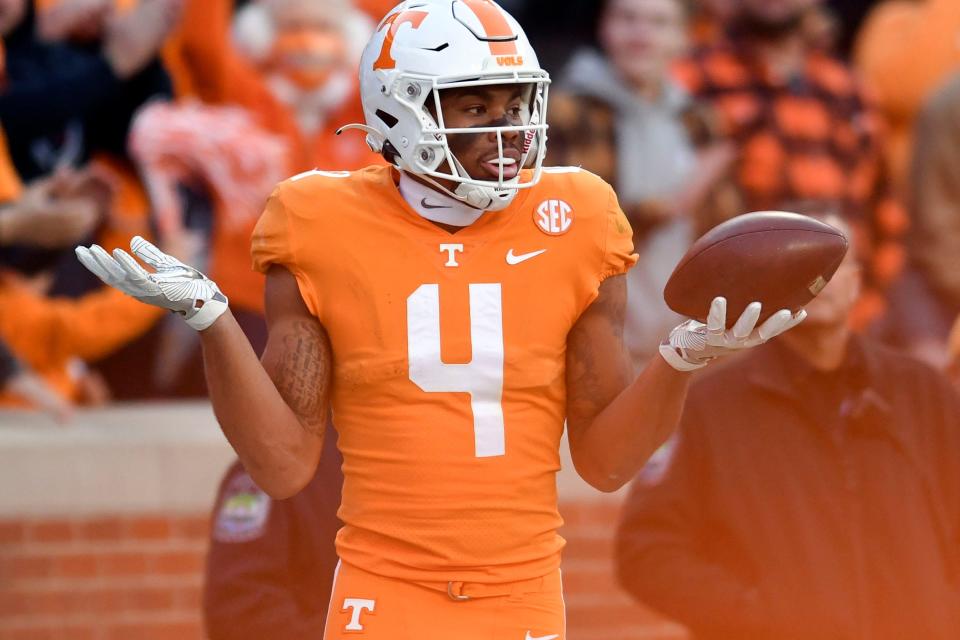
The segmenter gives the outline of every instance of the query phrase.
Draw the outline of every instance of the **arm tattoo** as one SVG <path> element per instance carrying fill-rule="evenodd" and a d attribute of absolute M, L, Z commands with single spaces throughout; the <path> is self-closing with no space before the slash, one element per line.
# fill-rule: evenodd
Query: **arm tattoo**
<path fill-rule="evenodd" d="M 623 342 L 624 320 L 626 305 L 626 291 L 624 276 L 616 276 L 607 280 L 601 288 L 601 294 L 579 319 L 568 337 L 566 365 L 568 419 L 574 423 L 590 421 L 616 398 L 632 379 L 632 367 L 625 353 Z"/>
<path fill-rule="evenodd" d="M 627 299 L 626 290 L 626 276 L 615 276 L 605 281 L 609 288 L 603 288 L 604 295 L 599 296 L 589 310 L 603 319 L 618 342 L 622 343 L 623 338 Z"/>
<path fill-rule="evenodd" d="M 276 385 L 281 395 L 299 419 L 304 429 L 315 435 L 321 435 L 324 431 L 327 421 L 327 409 L 326 402 L 331 372 L 331 352 L 328 335 L 317 323 L 299 319 L 295 324 L 291 332 L 283 338 L 283 347 L 280 355 Z"/>

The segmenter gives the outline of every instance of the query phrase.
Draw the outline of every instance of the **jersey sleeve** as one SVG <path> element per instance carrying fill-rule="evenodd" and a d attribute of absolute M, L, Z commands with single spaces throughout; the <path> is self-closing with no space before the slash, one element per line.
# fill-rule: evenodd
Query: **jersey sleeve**
<path fill-rule="evenodd" d="M 279 187 L 277 187 L 267 200 L 264 210 L 255 227 L 252 238 L 252 249 L 253 267 L 257 271 L 265 274 L 273 264 L 286 265 L 294 263 L 293 249 L 291 245 L 291 239 L 289 219 L 288 213 L 283 203 Z"/>
<path fill-rule="evenodd" d="M 619 205 L 615 192 L 608 186 L 608 202 L 605 217 L 605 229 L 603 259 L 599 276 L 601 282 L 612 276 L 624 274 L 638 261 L 638 255 L 634 252 L 632 227 Z"/>
<path fill-rule="evenodd" d="M 309 310 L 315 317 L 320 317 L 320 304 L 311 281 L 304 270 L 302 262 L 298 258 L 295 242 L 296 234 L 291 221 L 292 217 L 283 198 L 283 185 L 279 185 L 269 198 L 253 232 L 251 248 L 253 267 L 256 271 L 266 274 L 272 265 L 283 266 L 295 276 L 303 299 Z"/>

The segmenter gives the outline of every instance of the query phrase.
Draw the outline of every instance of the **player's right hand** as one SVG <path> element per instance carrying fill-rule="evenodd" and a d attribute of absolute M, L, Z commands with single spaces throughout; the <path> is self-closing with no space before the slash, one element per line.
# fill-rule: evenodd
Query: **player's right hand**
<path fill-rule="evenodd" d="M 95 274 L 105 283 L 145 303 L 164 308 L 184 316 L 188 325 L 199 331 L 207 328 L 228 309 L 228 300 L 213 281 L 197 270 L 164 253 L 140 236 L 135 236 L 131 241 L 131 251 L 156 271 L 151 273 L 146 270 L 130 255 L 121 249 L 115 249 L 112 256 L 98 245 L 76 247 L 76 254 L 85 267 Z"/>

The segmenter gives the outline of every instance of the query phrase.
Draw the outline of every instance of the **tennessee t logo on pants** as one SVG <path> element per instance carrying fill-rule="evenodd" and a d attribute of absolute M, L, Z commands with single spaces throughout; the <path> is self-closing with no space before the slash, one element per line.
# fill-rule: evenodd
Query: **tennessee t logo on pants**
<path fill-rule="evenodd" d="M 375 600 L 368 599 L 346 598 L 343 605 L 342 612 L 352 610 L 350 622 L 345 627 L 344 631 L 362 631 L 361 616 L 365 611 L 374 612 L 375 608 Z"/>

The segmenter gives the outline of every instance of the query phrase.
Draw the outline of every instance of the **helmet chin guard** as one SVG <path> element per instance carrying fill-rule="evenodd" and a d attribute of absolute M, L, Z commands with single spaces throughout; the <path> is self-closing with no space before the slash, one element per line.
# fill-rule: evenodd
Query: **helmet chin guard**
<path fill-rule="evenodd" d="M 395 7 L 381 23 L 363 53 L 360 71 L 361 93 L 367 125 L 347 125 L 367 132 L 367 144 L 401 170 L 415 174 L 440 191 L 475 208 L 494 212 L 508 207 L 518 191 L 538 184 L 546 151 L 547 130 L 546 113 L 550 75 L 539 67 L 536 55 L 518 23 L 491 0 L 409 0 Z M 523 86 L 520 124 L 456 128 L 445 125 L 440 98 L 442 90 L 502 85 Z M 470 176 L 451 149 L 448 136 L 463 134 L 496 134 L 499 157 L 499 178 L 487 180 Z M 519 161 L 504 156 L 504 135 L 523 136 L 523 151 Z M 517 164 L 517 175 L 506 179 L 503 166 Z M 452 190 L 439 181 L 456 184 Z"/>

